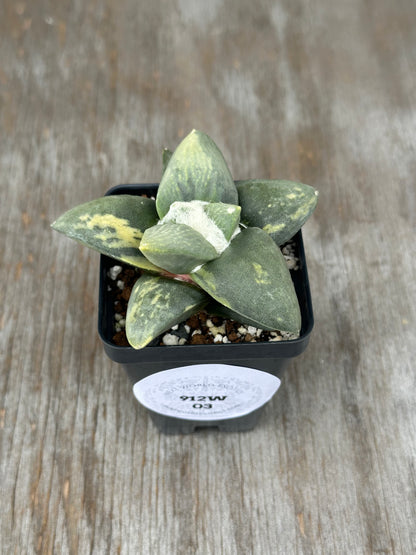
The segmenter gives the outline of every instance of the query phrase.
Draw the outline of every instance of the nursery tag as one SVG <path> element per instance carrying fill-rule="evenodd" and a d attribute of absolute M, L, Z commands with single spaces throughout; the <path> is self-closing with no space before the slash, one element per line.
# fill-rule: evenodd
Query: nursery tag
<path fill-rule="evenodd" d="M 138 401 L 147 408 L 162 415 L 184 419 L 205 421 L 236 418 L 247 414 L 259 408 L 271 399 L 280 386 L 280 380 L 269 373 L 249 368 L 222 364 L 201 364 L 182 367 L 159 372 L 142 379 L 133 386 L 133 392 Z"/>

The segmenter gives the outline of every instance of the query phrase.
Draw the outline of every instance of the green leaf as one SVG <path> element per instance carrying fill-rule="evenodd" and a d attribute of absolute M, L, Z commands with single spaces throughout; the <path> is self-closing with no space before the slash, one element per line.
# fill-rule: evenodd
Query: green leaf
<path fill-rule="evenodd" d="M 295 235 L 312 213 L 317 203 L 318 193 L 314 188 L 304 184 L 285 180 L 249 180 L 236 182 L 239 196 L 239 202 L 242 209 L 241 219 L 244 224 L 253 227 L 259 227 L 268 233 L 279 246 Z"/>
<path fill-rule="evenodd" d="M 86 203 L 73 208 L 62 215 L 52 224 L 52 228 L 85 245 L 104 254 L 116 259 L 150 271 L 158 271 L 159 269 L 146 259 L 139 250 L 140 242 L 144 231 L 155 224 L 158 219 L 155 207 L 155 201 L 143 197 L 128 195 L 110 195 Z"/>
<path fill-rule="evenodd" d="M 168 164 L 173 154 L 173 152 L 166 148 L 164 148 L 162 156 L 162 161 L 163 167 L 162 176 L 165 171 Z"/>
<path fill-rule="evenodd" d="M 141 241 L 140 249 L 145 256 L 149 260 L 154 264 L 172 273 L 179 274 L 187 274 L 200 265 L 219 256 L 215 248 L 199 233 L 187 225 L 170 222 L 160 224 L 156 225 L 146 230 Z"/>
<path fill-rule="evenodd" d="M 218 259 L 207 263 L 192 275 L 195 282 L 217 301 L 240 315 L 241 322 L 250 322 L 258 328 L 299 333 L 301 324 L 300 309 L 292 280 L 284 258 L 279 249 L 270 237 L 264 232 L 257 228 L 247 228 L 236 237 Z"/>
<path fill-rule="evenodd" d="M 209 136 L 194 129 L 177 147 L 168 164 L 161 180 L 156 200 L 156 205 L 159 216 L 163 218 L 167 213 L 171 204 L 176 201 L 182 201 L 201 200 L 209 202 L 221 202 L 238 205 L 238 194 L 229 170 L 221 152 Z"/>
<path fill-rule="evenodd" d="M 174 325 L 185 320 L 204 306 L 207 302 L 208 298 L 204 291 L 187 283 L 155 276 L 143 275 L 135 282 L 129 301 L 126 319 L 126 335 L 131 346 L 137 349 L 143 348 L 159 335 Z"/>
<path fill-rule="evenodd" d="M 204 210 L 210 220 L 212 220 L 218 228 L 222 231 L 227 241 L 231 241 L 230 240 L 238 225 L 240 220 L 241 207 L 235 205 L 220 203 L 210 203 L 204 206 Z"/>

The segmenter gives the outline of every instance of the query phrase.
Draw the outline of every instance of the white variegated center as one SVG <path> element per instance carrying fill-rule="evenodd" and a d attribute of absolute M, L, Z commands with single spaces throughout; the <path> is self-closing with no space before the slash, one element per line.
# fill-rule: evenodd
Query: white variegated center
<path fill-rule="evenodd" d="M 220 254 L 228 247 L 230 242 L 226 239 L 222 231 L 211 218 L 210 219 L 204 209 L 208 202 L 197 200 L 186 202 L 176 201 L 170 207 L 169 211 L 159 223 L 174 222 L 174 223 L 187 225 L 202 235 L 216 250 Z M 240 231 L 238 225 L 231 239 L 233 239 Z"/>

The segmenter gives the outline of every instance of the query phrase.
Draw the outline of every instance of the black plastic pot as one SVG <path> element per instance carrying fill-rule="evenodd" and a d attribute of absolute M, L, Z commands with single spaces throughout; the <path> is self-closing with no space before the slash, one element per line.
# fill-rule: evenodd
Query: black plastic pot
<path fill-rule="evenodd" d="M 216 364 L 237 366 L 259 370 L 280 377 L 291 359 L 301 354 L 307 347 L 314 322 L 307 269 L 301 231 L 294 237 L 301 268 L 291 273 L 301 309 L 302 323 L 300 337 L 296 340 L 273 342 L 170 346 L 149 346 L 140 350 L 115 345 L 111 339 L 114 334 L 114 307 L 106 294 L 109 281 L 108 270 L 118 262 L 101 254 L 99 300 L 99 316 L 98 329 L 105 351 L 111 360 L 121 364 L 134 384 L 155 373 L 175 368 L 205 364 Z M 223 431 L 242 431 L 254 428 L 264 405 L 249 413 L 235 418 L 206 420 L 179 418 L 164 415 L 150 410 L 150 415 L 159 429 L 166 433 L 188 433 L 204 427 L 217 428 Z M 156 195 L 158 184 L 136 184 L 134 185 L 119 185 L 109 190 L 106 194 Z"/>

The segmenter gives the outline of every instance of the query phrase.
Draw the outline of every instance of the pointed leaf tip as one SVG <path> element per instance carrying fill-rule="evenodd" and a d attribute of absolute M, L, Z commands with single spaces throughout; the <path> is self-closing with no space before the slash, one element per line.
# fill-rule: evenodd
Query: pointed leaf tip
<path fill-rule="evenodd" d="M 272 237 L 276 244 L 280 245 L 292 238 L 295 234 L 305 223 L 315 208 L 318 200 L 318 193 L 313 187 L 300 183 L 284 180 L 249 180 L 236 182 L 239 195 L 239 199 L 242 210 L 242 221 L 247 225 L 261 228 Z"/>
<path fill-rule="evenodd" d="M 201 200 L 209 202 L 222 202 L 232 204 L 238 204 L 238 194 L 229 170 L 222 154 L 212 139 L 207 135 L 199 131 L 193 130 L 178 146 L 170 159 L 162 178 L 157 195 L 156 204 L 158 213 L 161 219 L 166 215 L 171 204 L 176 201 L 182 201 Z"/>
<path fill-rule="evenodd" d="M 162 176 L 166 170 L 168 164 L 173 154 L 173 152 L 166 148 L 164 148 L 162 156 Z"/>

